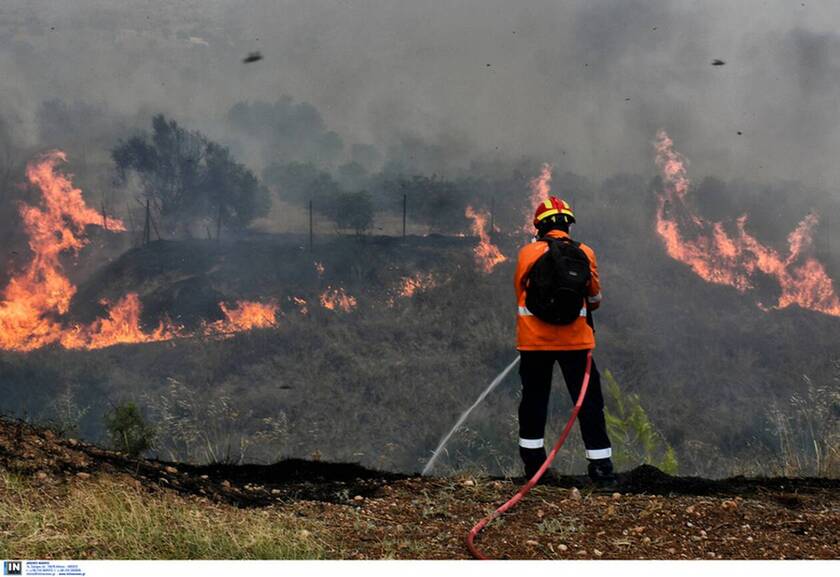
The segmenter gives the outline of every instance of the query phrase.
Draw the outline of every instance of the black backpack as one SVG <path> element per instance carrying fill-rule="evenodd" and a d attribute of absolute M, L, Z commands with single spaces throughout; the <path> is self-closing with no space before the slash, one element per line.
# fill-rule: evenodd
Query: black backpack
<path fill-rule="evenodd" d="M 573 323 L 579 316 L 587 295 L 587 289 L 591 276 L 589 260 L 578 243 L 567 237 L 558 238 L 544 237 L 539 240 L 548 243 L 548 249 L 532 266 L 528 274 L 528 283 L 526 289 L 526 307 L 535 316 L 541 320 L 553 324 L 563 325 Z"/>

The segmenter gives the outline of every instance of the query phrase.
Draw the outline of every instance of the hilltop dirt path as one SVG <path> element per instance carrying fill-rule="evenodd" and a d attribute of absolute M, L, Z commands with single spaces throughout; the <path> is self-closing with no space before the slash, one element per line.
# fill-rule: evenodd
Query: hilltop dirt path
<path fill-rule="evenodd" d="M 59 492 L 69 484 L 94 482 L 103 477 L 122 479 L 150 492 L 167 491 L 195 500 L 248 508 L 277 508 L 306 522 L 331 557 L 361 559 L 396 558 L 451 559 L 468 558 L 464 537 L 475 522 L 507 499 L 519 486 L 512 480 L 477 478 L 417 478 L 370 471 L 357 466 L 292 460 L 269 466 L 191 466 L 147 460 L 137 460 L 15 421 L 0 419 L 0 469 L 25 476 L 48 492 Z M 651 467 L 641 467 L 623 475 L 614 491 L 594 492 L 581 477 L 561 477 L 555 486 L 537 486 L 514 511 L 491 524 L 479 537 L 478 544 L 487 555 L 497 558 L 540 559 L 717 559 L 840 558 L 840 479 L 730 479 L 718 481 L 671 477 Z"/>

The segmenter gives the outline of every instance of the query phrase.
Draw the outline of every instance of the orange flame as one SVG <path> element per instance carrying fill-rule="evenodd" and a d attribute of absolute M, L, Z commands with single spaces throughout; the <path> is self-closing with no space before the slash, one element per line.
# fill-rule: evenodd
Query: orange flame
<path fill-rule="evenodd" d="M 356 307 L 357 303 L 355 298 L 346 294 L 344 288 L 340 287 L 334 289 L 328 286 L 326 290 L 320 295 L 320 304 L 325 308 L 332 310 L 341 310 L 348 313 Z"/>
<path fill-rule="evenodd" d="M 141 343 L 166 340 L 187 335 L 182 328 L 165 321 L 150 332 L 144 332 L 140 326 L 141 303 L 137 293 L 129 293 L 113 304 L 107 303 L 107 316 L 96 320 L 88 325 L 63 325 L 60 319 L 68 310 L 76 288 L 65 275 L 59 257 L 64 252 L 76 253 L 87 244 L 84 234 L 87 226 L 103 226 L 103 216 L 86 205 L 80 189 L 74 187 L 67 176 L 57 171 L 57 165 L 66 161 L 66 155 L 60 151 L 52 151 L 27 166 L 26 175 L 29 182 L 40 190 L 42 196 L 39 206 L 21 205 L 20 211 L 28 236 L 33 258 L 24 271 L 12 277 L 2 294 L 0 302 L 0 350 L 30 351 L 51 344 L 58 344 L 69 349 L 96 349 L 123 343 Z M 232 310 L 220 304 L 227 319 L 205 326 L 205 334 L 225 333 L 266 326 L 269 309 L 272 323 L 277 306 L 272 304 L 264 305 L 242 301 Z M 109 231 L 125 231 L 123 221 L 111 217 Z"/>
<path fill-rule="evenodd" d="M 219 304 L 225 318 L 206 325 L 203 332 L 207 335 L 232 333 L 275 326 L 278 304 L 272 301 L 265 303 L 246 301 L 237 301 L 235 307 L 229 309 L 223 302 Z"/>
<path fill-rule="evenodd" d="M 107 318 L 99 319 L 87 326 L 75 325 L 69 329 L 61 330 L 59 342 L 64 347 L 70 349 L 99 349 L 120 344 L 127 344 L 156 342 L 168 340 L 184 335 L 181 328 L 175 326 L 168 322 L 161 322 L 155 330 L 147 333 L 140 328 L 140 316 L 142 308 L 138 295 L 134 293 L 129 293 L 108 309 Z"/>
<path fill-rule="evenodd" d="M 309 311 L 308 307 L 308 303 L 305 298 L 297 297 L 290 297 L 293 303 L 298 306 L 301 315 L 307 315 Z"/>
<path fill-rule="evenodd" d="M 437 281 L 433 273 L 417 273 L 411 276 L 404 277 L 397 286 L 394 291 L 392 296 L 387 299 L 387 305 L 393 307 L 396 303 L 396 298 L 410 298 L 415 294 L 433 288 L 437 285 Z"/>
<path fill-rule="evenodd" d="M 415 293 L 433 288 L 436 284 L 435 276 L 431 273 L 417 273 L 413 276 L 403 278 L 398 289 L 399 296 L 407 298 L 412 297 Z"/>
<path fill-rule="evenodd" d="M 655 141 L 656 160 L 664 185 L 658 199 L 656 229 L 670 257 L 689 266 L 696 274 L 708 282 L 731 286 L 743 293 L 754 288 L 753 279 L 757 272 L 776 279 L 782 289 L 778 301 L 772 308 L 781 309 L 792 305 L 830 315 L 840 316 L 840 300 L 834 290 L 832 281 L 819 261 L 804 254 L 811 245 L 813 230 L 819 220 L 815 214 L 808 215 L 788 237 L 788 254 L 785 258 L 775 250 L 763 244 L 746 231 L 747 217 L 743 215 L 735 221 L 736 235 L 730 236 L 721 222 L 709 223 L 700 218 L 685 201 L 690 185 L 686 170 L 687 160 L 674 150 L 672 141 L 665 131 L 659 130 Z"/>
<path fill-rule="evenodd" d="M 507 259 L 495 245 L 491 242 L 487 229 L 488 214 L 484 211 L 476 212 L 472 207 L 468 205 L 465 211 L 465 216 L 473 220 L 471 227 L 473 234 L 478 236 L 480 240 L 478 245 L 474 249 L 474 255 L 477 266 L 485 273 L 490 273 L 499 264 Z"/>
<path fill-rule="evenodd" d="M 527 234 L 532 236 L 534 234 L 533 215 L 537 205 L 546 200 L 550 195 L 551 190 L 550 185 L 552 178 L 552 174 L 553 166 L 545 162 L 541 168 L 540 175 L 532 179 L 529 183 L 531 193 L 529 199 L 529 204 L 525 212 L 525 223 L 522 230 Z"/>

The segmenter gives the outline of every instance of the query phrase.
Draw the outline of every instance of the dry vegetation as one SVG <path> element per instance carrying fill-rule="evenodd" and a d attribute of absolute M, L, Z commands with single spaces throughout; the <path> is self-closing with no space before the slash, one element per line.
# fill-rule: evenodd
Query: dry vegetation
<path fill-rule="evenodd" d="M 304 523 L 287 512 L 276 509 L 240 509 L 230 505 L 209 502 L 206 498 L 185 497 L 168 491 L 150 491 L 132 478 L 105 476 L 48 486 L 23 476 L 1 472 L 0 480 L 0 558 L 53 559 L 312 559 L 324 556 L 324 546 L 305 528 L 315 523 Z"/>
<path fill-rule="evenodd" d="M 84 304 L 139 289 L 151 317 L 163 311 L 184 320 L 200 318 L 220 294 L 252 299 L 271 294 L 283 304 L 277 327 L 221 340 L 193 339 L 92 351 L 45 349 L 26 354 L 0 352 L 0 397 L 7 412 L 68 431 L 87 439 L 104 441 L 103 415 L 122 402 L 134 401 L 157 430 L 158 457 L 201 464 L 215 461 L 268 463 L 284 457 L 307 457 L 316 451 L 325 459 L 402 472 L 419 471 L 442 436 L 477 395 L 513 357 L 510 262 L 486 276 L 474 271 L 470 239 L 430 237 L 416 238 L 323 239 L 312 255 L 293 237 L 270 237 L 219 245 L 200 241 L 154 243 L 126 254 L 80 285 L 76 315 L 91 315 Z M 730 298 L 729 289 L 708 285 L 677 266 L 665 267 L 665 280 L 644 280 L 656 270 L 637 252 L 617 259 L 613 243 L 606 245 L 603 274 L 611 289 L 597 319 L 599 367 L 612 373 L 623 394 L 635 394 L 657 436 L 674 449 L 680 473 L 719 476 L 743 474 L 837 476 L 838 416 L 836 346 L 837 319 L 796 310 L 762 312 L 749 301 Z M 514 374 L 475 412 L 441 459 L 439 473 L 518 474 L 516 435 L 517 378 Z M 438 285 L 387 305 L 401 279 L 419 271 L 435 273 Z M 351 313 L 323 310 L 316 301 L 326 286 L 342 286 L 359 301 Z M 555 437 L 570 404 L 557 374 L 548 437 Z M 584 465 L 576 434 L 558 460 L 564 473 L 580 471 Z M 728 298 L 727 315 L 711 319 L 706 308 Z M 621 466 L 632 469 L 646 454 L 628 446 L 631 457 Z M 305 297 L 310 310 L 303 316 L 290 298 Z M 808 333 L 815 339 L 806 347 L 797 336 Z M 660 315 L 643 314 L 655 302 Z M 316 260 L 326 268 L 321 278 L 314 267 Z M 661 463 L 659 453 L 647 462 Z M 651 291 L 639 293 L 639 282 Z M 688 302 L 679 294 L 695 294 Z"/>

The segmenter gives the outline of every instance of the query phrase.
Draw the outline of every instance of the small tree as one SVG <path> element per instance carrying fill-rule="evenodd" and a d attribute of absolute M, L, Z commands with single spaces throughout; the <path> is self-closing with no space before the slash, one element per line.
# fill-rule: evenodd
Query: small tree
<path fill-rule="evenodd" d="M 642 406 L 637 394 L 624 394 L 610 371 L 605 371 L 606 390 L 609 402 L 605 408 L 605 415 L 608 433 L 613 445 L 616 464 L 619 468 L 629 468 L 642 464 L 652 464 L 668 474 L 675 474 L 679 468 L 675 451 L 655 428 Z"/>
<path fill-rule="evenodd" d="M 372 227 L 374 213 L 372 200 L 369 193 L 365 191 L 357 192 L 345 192 L 339 193 L 333 202 L 333 217 L 338 227 L 342 229 L 349 229 L 354 231 L 357 236 L 361 236 L 365 232 Z"/>
<path fill-rule="evenodd" d="M 383 185 L 386 198 L 390 199 L 391 209 L 401 211 L 404 194 L 408 198 L 411 208 L 410 217 L 413 221 L 426 224 L 436 231 L 445 231 L 460 230 L 463 225 L 463 216 L 468 200 L 464 189 L 458 186 L 456 182 L 444 179 L 437 176 L 429 177 L 417 175 L 409 178 L 399 177 L 394 180 L 386 180 Z"/>
<path fill-rule="evenodd" d="M 145 195 L 159 211 L 163 227 L 173 235 L 188 232 L 195 221 L 222 221 L 228 229 L 242 229 L 254 219 L 267 214 L 270 208 L 270 197 L 268 191 L 248 168 L 234 161 L 227 148 L 213 142 L 197 131 L 190 131 L 161 115 L 153 117 L 151 134 L 143 133 L 121 142 L 112 150 L 112 158 L 115 163 L 119 180 L 125 181 L 131 173 L 139 177 Z"/>
<path fill-rule="evenodd" d="M 257 217 L 266 215 L 270 209 L 270 196 L 267 190 L 250 170 L 235 161 L 227 148 L 208 141 L 205 150 L 205 168 L 202 175 L 201 188 L 208 204 L 207 212 L 211 212 L 214 208 L 222 213 L 223 222 L 230 228 L 243 229 Z"/>
<path fill-rule="evenodd" d="M 116 406 L 112 411 L 105 416 L 105 426 L 110 436 L 113 447 L 117 450 L 128 454 L 133 457 L 138 457 L 144 452 L 153 447 L 155 434 L 152 426 L 148 424 L 138 408 L 133 402 L 127 402 Z"/>

